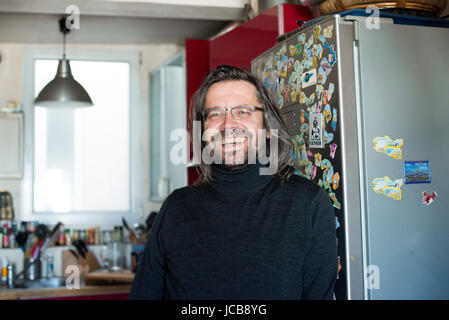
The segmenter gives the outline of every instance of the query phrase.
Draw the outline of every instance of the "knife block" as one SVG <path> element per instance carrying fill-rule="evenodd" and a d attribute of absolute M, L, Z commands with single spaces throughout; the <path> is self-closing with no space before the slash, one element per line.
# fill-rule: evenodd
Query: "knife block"
<path fill-rule="evenodd" d="M 70 251 L 66 250 L 62 252 L 62 270 L 61 274 L 65 277 L 67 277 L 73 274 L 73 270 L 66 270 L 70 266 L 77 266 L 79 270 L 79 275 L 82 276 L 94 270 L 102 268 L 94 254 L 90 251 L 87 252 L 85 258 L 82 258 L 80 255 L 77 259 Z"/>

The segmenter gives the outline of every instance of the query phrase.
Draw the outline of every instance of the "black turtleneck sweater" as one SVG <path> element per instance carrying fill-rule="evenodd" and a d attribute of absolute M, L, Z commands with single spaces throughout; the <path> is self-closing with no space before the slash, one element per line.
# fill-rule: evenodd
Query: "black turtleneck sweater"
<path fill-rule="evenodd" d="M 164 202 L 156 218 L 146 247 L 138 266 L 129 299 L 273 299 L 332 299 L 337 270 L 337 259 L 335 217 L 331 202 L 326 192 L 308 180 L 294 175 L 282 186 L 277 178 L 259 174 L 259 165 L 252 165 L 242 170 L 228 171 L 213 167 L 213 183 L 202 186 L 190 186 L 175 190 Z"/>

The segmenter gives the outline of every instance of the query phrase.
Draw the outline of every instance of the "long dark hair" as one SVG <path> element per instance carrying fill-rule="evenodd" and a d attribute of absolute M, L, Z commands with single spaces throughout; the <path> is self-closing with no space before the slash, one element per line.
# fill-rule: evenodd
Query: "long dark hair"
<path fill-rule="evenodd" d="M 291 160 L 290 156 L 293 149 L 292 141 L 283 122 L 276 103 L 271 94 L 263 85 L 260 80 L 247 71 L 228 65 L 218 65 L 215 70 L 209 71 L 203 80 L 200 86 L 191 99 L 190 108 L 190 127 L 192 130 L 194 121 L 201 121 L 201 134 L 204 130 L 204 120 L 202 114 L 207 92 L 212 84 L 224 81 L 247 81 L 255 86 L 258 100 L 265 110 L 263 114 L 263 122 L 264 128 L 272 134 L 271 129 L 277 129 L 278 147 L 278 162 L 277 171 L 274 175 L 279 177 L 282 183 L 286 182 L 293 173 L 294 169 L 291 165 Z M 203 184 L 212 181 L 211 165 L 205 164 L 201 158 L 201 163 L 196 167 L 200 175 L 197 184 Z M 191 139 L 195 139 L 191 133 Z"/>

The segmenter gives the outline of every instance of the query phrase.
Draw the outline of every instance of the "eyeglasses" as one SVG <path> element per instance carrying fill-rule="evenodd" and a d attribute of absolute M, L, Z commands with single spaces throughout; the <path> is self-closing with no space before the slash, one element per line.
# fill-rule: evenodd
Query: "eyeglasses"
<path fill-rule="evenodd" d="M 235 106 L 237 107 L 225 108 L 221 108 L 217 107 L 213 108 L 209 108 L 202 111 L 203 120 L 212 122 L 215 121 L 220 121 L 224 119 L 228 110 L 230 111 L 234 119 L 239 120 L 249 119 L 253 117 L 253 114 L 257 111 L 264 111 L 264 109 L 256 106 Z"/>

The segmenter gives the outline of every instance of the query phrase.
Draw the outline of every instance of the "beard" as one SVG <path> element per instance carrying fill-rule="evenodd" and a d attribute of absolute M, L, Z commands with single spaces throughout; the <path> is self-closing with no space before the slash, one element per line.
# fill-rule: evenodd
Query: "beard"
<path fill-rule="evenodd" d="M 253 133 L 240 129 L 235 130 L 225 130 L 221 131 L 210 141 L 206 142 L 206 146 L 210 147 L 210 156 L 214 158 L 214 164 L 226 170 L 239 170 L 247 167 L 254 162 L 257 157 L 257 149 L 254 144 L 255 140 L 253 142 Z M 215 157 L 215 152 L 221 153 L 221 157 Z"/>

